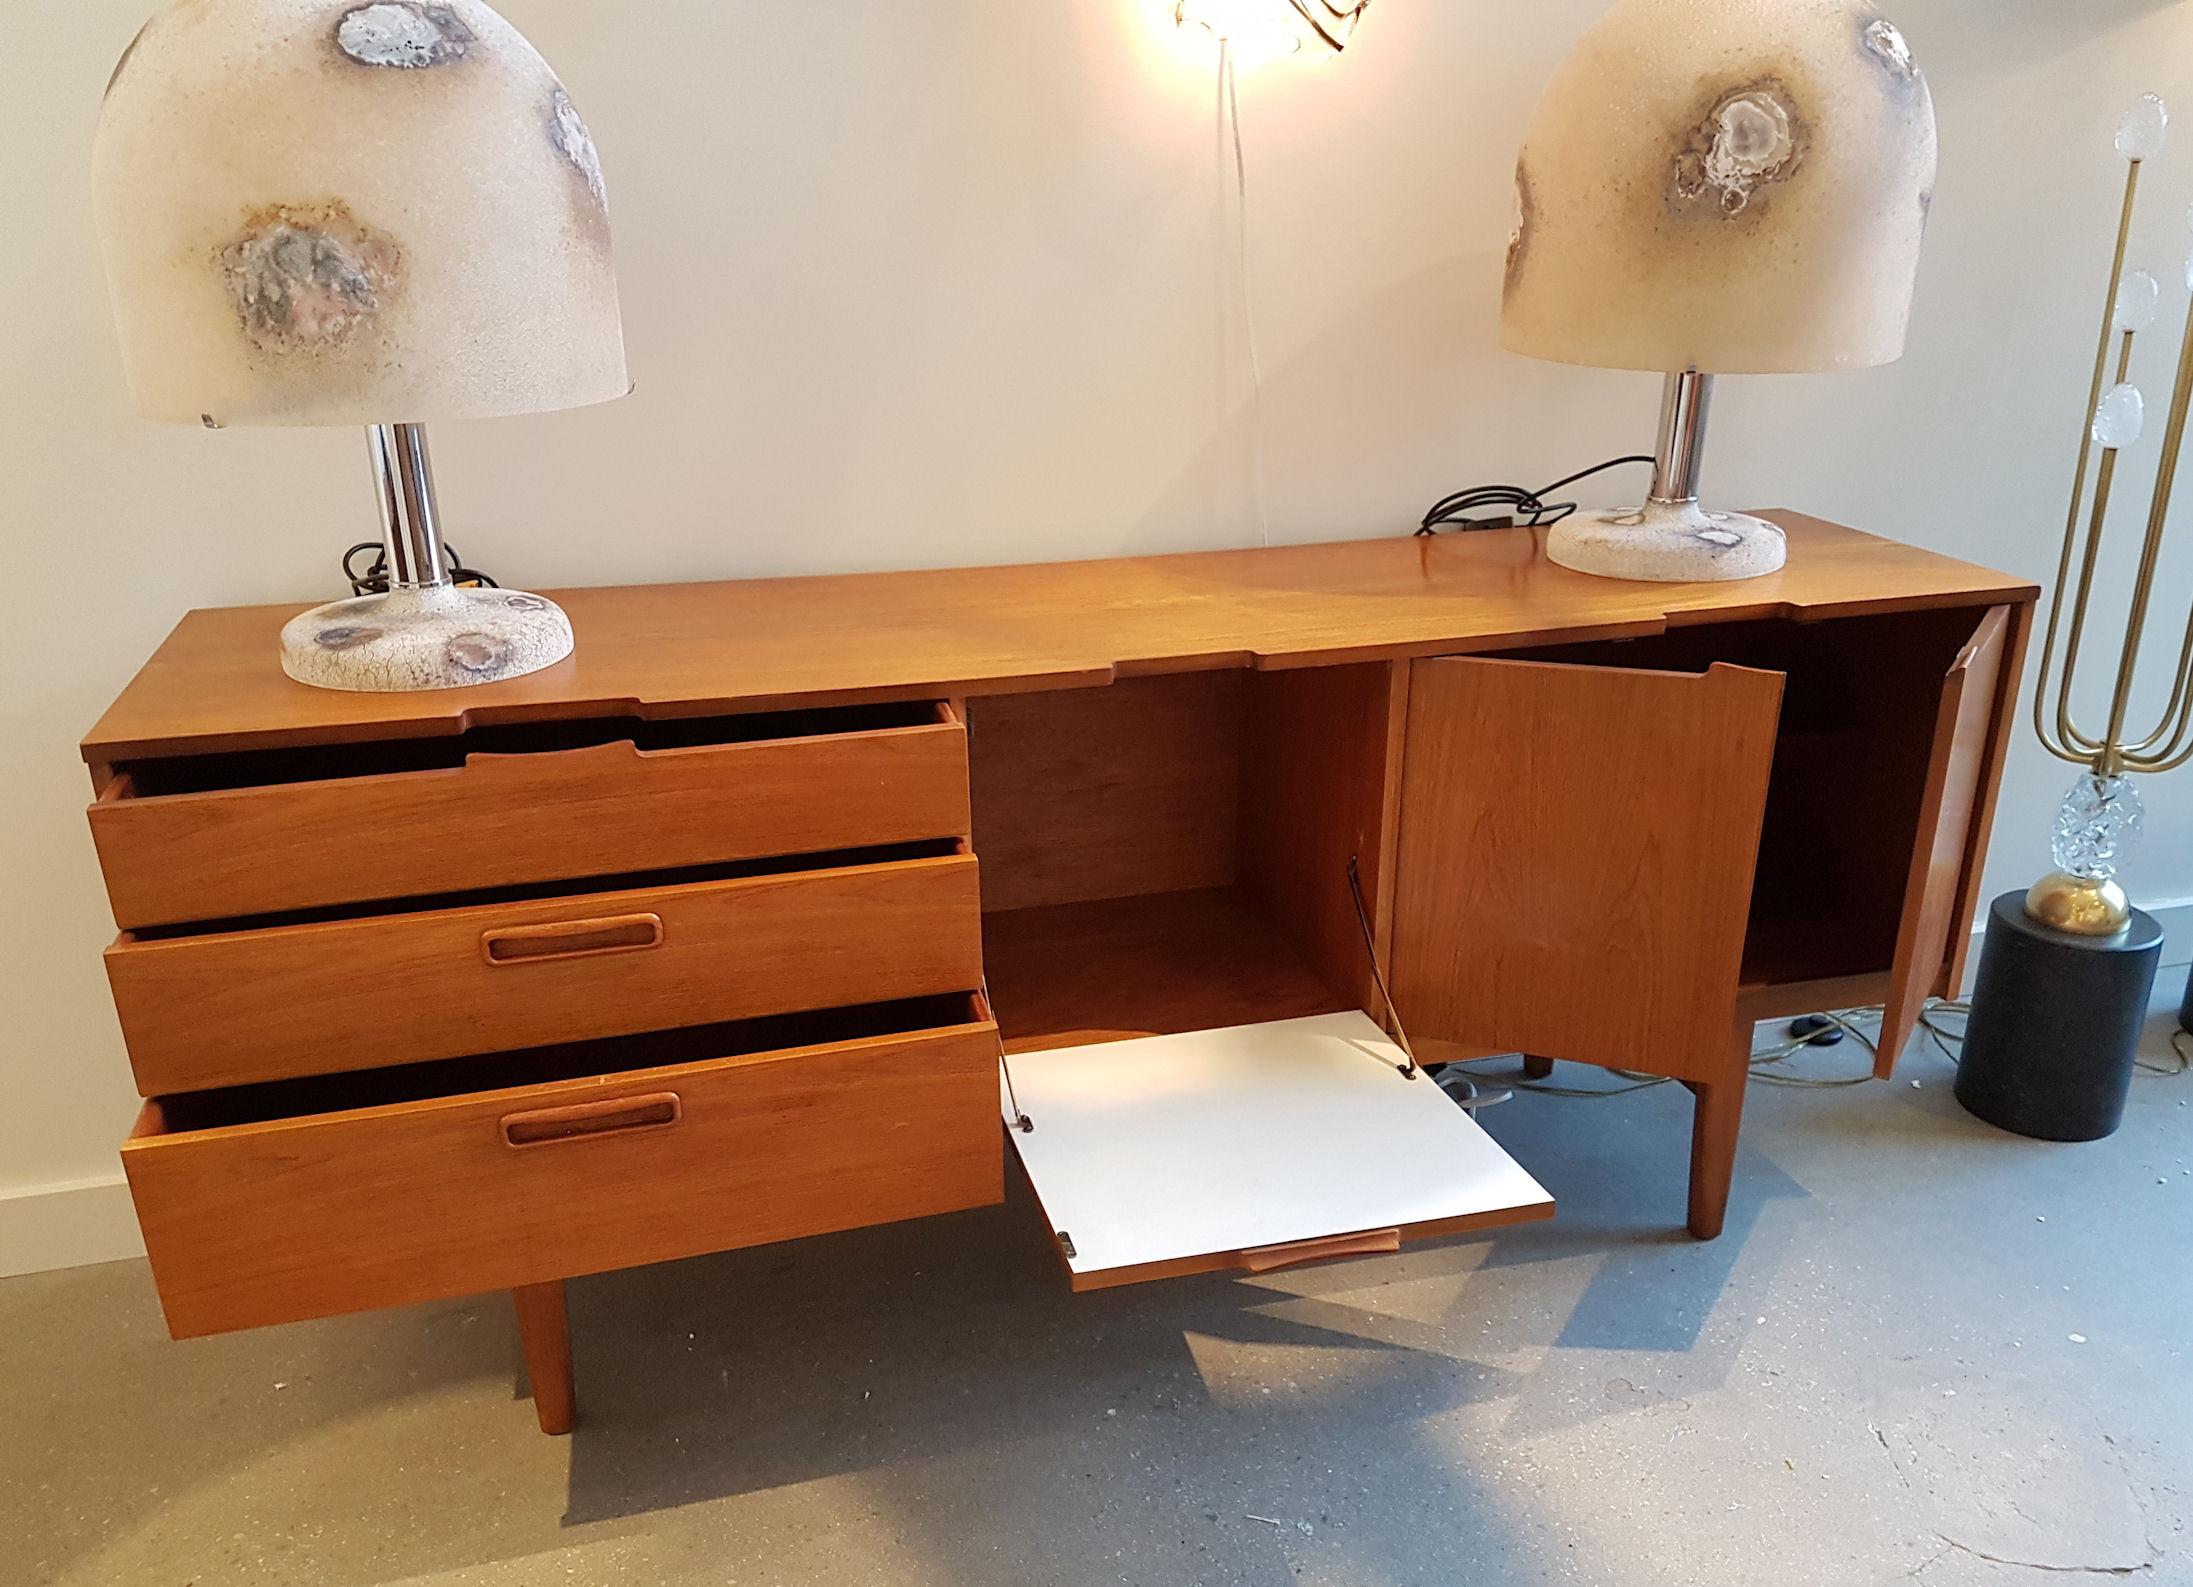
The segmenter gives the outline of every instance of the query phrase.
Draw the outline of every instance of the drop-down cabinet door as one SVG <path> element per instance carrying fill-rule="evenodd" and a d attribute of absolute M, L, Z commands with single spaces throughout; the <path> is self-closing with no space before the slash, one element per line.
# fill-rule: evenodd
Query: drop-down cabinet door
<path fill-rule="evenodd" d="M 1391 921 L 1392 992 L 1412 1036 L 1714 1082 L 1728 1075 L 1749 906 L 1784 683 L 1783 674 L 1720 664 L 1692 674 L 1461 656 L 1411 664 Z"/>

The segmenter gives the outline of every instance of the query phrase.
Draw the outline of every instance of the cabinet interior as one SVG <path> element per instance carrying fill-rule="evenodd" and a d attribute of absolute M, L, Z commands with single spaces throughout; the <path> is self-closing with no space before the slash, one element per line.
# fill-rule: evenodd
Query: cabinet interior
<path fill-rule="evenodd" d="M 174 1134 L 394 1105 L 788 1051 L 977 1024 L 987 1017 L 977 999 L 963 993 L 832 1010 L 775 1016 L 374 1069 L 272 1081 L 158 1098 L 158 1134 Z"/>
<path fill-rule="evenodd" d="M 1400 662 L 1261 672 L 1230 670 L 1124 679 L 1108 687 L 973 699 L 968 706 L 975 848 L 983 867 L 986 957 L 994 1003 L 1009 1050 L 1022 1051 L 1358 1008 L 1382 1012 L 1347 885 L 1347 861 L 1357 856 L 1374 924 L 1392 864 L 1400 759 Z M 1887 974 L 1920 827 L 1944 679 L 1985 612 L 1958 608 L 1802 623 L 1773 619 L 1672 629 L 1658 636 L 1501 652 L 1513 660 L 1696 672 L 1723 661 L 1787 677 L 1748 924 L 1742 981 L 1756 988 Z"/>
<path fill-rule="evenodd" d="M 1378 663 L 1269 674 L 1230 670 L 1122 680 L 1108 687 L 977 699 L 967 706 L 975 849 L 983 866 L 985 960 L 998 1021 L 1013 1052 L 1366 1008 L 1367 958 L 1348 898 L 1347 859 L 1362 852 L 1366 894 L 1374 899 L 1395 670 Z"/>
<path fill-rule="evenodd" d="M 1980 609 L 1956 608 L 1802 623 L 1768 620 L 1673 629 L 1661 635 L 1510 653 L 1524 659 L 1700 672 L 1718 661 L 1782 673 L 1786 680 L 1750 911 L 1742 980 L 1753 987 L 1887 973 L 1892 965 L 1904 894 L 1919 833 L 1944 680 L 1985 614 Z"/>
<path fill-rule="evenodd" d="M 617 715 L 483 724 L 452 735 L 129 761 L 116 768 L 129 774 L 131 798 L 147 798 L 461 768 L 471 756 L 548 754 L 626 742 L 642 753 L 925 727 L 943 721 L 938 704 L 927 700 L 781 711 L 657 718 Z"/>

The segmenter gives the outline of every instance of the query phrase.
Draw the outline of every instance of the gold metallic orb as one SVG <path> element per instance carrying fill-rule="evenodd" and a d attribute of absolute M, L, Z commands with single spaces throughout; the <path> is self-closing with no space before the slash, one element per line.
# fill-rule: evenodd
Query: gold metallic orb
<path fill-rule="evenodd" d="M 2131 920 L 2131 910 L 2126 894 L 2113 880 L 2086 878 L 2059 871 L 2046 875 L 2029 890 L 2025 902 L 2026 913 L 2035 921 L 2057 930 L 2092 937 L 2110 937 L 2124 930 Z"/>

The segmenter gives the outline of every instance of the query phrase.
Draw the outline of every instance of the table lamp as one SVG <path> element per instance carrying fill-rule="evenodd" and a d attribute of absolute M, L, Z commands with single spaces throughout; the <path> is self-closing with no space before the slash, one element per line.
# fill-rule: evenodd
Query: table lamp
<path fill-rule="evenodd" d="M 1625 513 L 1576 514 L 1549 531 L 1547 554 L 1564 567 L 1609 577 L 1661 581 L 1728 580 L 1775 572 L 1787 558 L 1783 533 L 1761 519 L 1700 508 L 1698 485 L 1715 374 L 1810 372 L 1878 366 L 1901 356 L 1937 156 L 1931 94 L 1900 32 L 1862 0 L 1616 0 L 1562 64 L 1529 123 L 1517 170 L 1518 219 L 1506 266 L 1501 345 L 1540 359 L 1665 374 L 1654 478 L 1646 503 Z"/>
<path fill-rule="evenodd" d="M 371 692 L 445 688 L 522 675 L 561 661 L 574 647 L 569 620 L 550 600 L 516 591 L 456 586 L 441 541 L 425 422 L 538 412 L 604 401 L 629 390 L 601 164 L 583 120 L 546 62 L 514 27 L 477 0 L 177 0 L 152 17 L 123 56 L 107 89 L 94 150 L 95 208 L 130 389 L 138 410 L 154 420 L 229 425 L 366 425 L 383 518 L 389 589 L 303 613 L 281 631 L 281 661 L 289 676 L 320 687 Z M 296 502 L 304 527 L 319 527 L 319 512 Z"/>

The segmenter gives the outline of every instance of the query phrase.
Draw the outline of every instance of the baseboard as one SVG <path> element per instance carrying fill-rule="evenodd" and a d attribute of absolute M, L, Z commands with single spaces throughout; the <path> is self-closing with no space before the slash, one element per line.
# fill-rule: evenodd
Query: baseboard
<path fill-rule="evenodd" d="M 2156 918 L 2166 932 L 2158 989 L 2166 982 L 2184 983 L 2184 970 L 2193 963 L 2193 898 L 2154 903 L 2139 903 L 2139 907 Z M 1967 979 L 1976 970 L 1985 926 L 1984 908 L 1982 921 L 1974 928 L 1968 962 Z"/>
<path fill-rule="evenodd" d="M 119 1172 L 106 1177 L 24 1188 L 0 1194 L 0 1278 L 142 1256 L 144 1248 L 126 1182 Z"/>

